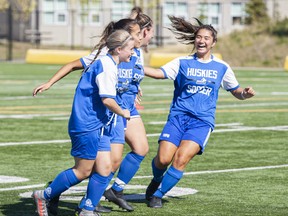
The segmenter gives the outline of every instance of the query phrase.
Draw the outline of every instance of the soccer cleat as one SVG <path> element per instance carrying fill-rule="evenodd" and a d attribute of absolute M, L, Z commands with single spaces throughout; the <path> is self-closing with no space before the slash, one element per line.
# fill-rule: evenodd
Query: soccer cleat
<path fill-rule="evenodd" d="M 33 192 L 32 197 L 33 198 L 36 205 L 36 212 L 37 212 L 39 216 L 48 216 L 47 203 L 46 204 L 47 200 L 44 197 L 44 190 L 37 190 Z"/>
<path fill-rule="evenodd" d="M 95 208 L 95 211 L 101 213 L 110 213 L 111 211 L 111 209 L 109 208 L 107 208 L 103 206 L 102 206 L 99 202 Z"/>
<path fill-rule="evenodd" d="M 82 209 L 79 214 L 79 216 L 101 216 L 100 213 L 94 211 L 90 211 L 83 209 Z"/>
<path fill-rule="evenodd" d="M 54 216 L 57 216 L 58 214 L 58 207 L 60 196 L 57 196 L 53 198 L 47 202 L 47 206 L 48 212 Z"/>
<path fill-rule="evenodd" d="M 111 211 L 111 209 L 109 208 L 103 207 L 105 206 L 100 205 L 100 204 L 99 202 L 95 208 L 95 212 L 102 213 L 110 213 Z M 82 209 L 77 206 L 77 208 L 75 210 L 75 216 L 79 216 L 80 213 Z"/>
<path fill-rule="evenodd" d="M 149 201 L 153 195 L 157 190 L 160 184 L 160 182 L 156 182 L 156 181 L 152 179 L 146 190 L 145 198 Z"/>
<path fill-rule="evenodd" d="M 114 189 L 110 188 L 104 192 L 104 197 L 110 202 L 112 202 L 117 205 L 121 208 L 126 210 L 130 212 L 135 210 L 133 208 L 133 207 L 129 205 L 125 199 L 123 197 L 123 190 L 119 192 L 115 191 Z"/>
<path fill-rule="evenodd" d="M 57 196 L 51 199 L 52 200 L 47 201 L 47 207 L 49 214 L 53 214 L 51 215 L 56 216 L 58 215 L 58 208 L 60 196 Z M 45 188 L 49 186 L 52 182 L 53 181 L 51 181 L 47 183 L 45 187 Z"/>
<path fill-rule="evenodd" d="M 154 196 L 152 196 L 149 202 L 148 206 L 152 208 L 162 208 L 162 199 L 158 197 Z"/>

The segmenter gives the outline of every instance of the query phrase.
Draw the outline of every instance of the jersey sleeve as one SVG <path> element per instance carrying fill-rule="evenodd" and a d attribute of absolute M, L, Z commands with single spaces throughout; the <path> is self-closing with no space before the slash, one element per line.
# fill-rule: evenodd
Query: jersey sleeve
<path fill-rule="evenodd" d="M 98 51 L 99 50 L 94 50 L 93 52 L 88 55 L 81 58 L 80 59 L 81 62 L 83 67 L 84 68 L 88 67 L 91 63 L 93 61 L 94 61 L 96 55 Z M 109 50 L 105 47 L 104 47 L 99 54 L 97 58 L 98 59 L 102 58 L 102 57 L 106 56 L 106 55 L 108 51 Z"/>
<path fill-rule="evenodd" d="M 222 80 L 221 85 L 222 88 L 228 91 L 232 91 L 238 88 L 239 86 L 239 84 L 237 80 L 233 71 L 230 66 L 228 66 L 225 74 Z"/>
<path fill-rule="evenodd" d="M 100 61 L 102 62 L 103 70 L 100 74 L 96 76 L 96 83 L 99 89 L 99 93 L 100 97 L 115 98 L 116 96 L 116 87 L 118 79 L 117 74 L 117 67 L 114 62 L 110 59 L 110 61 Z M 106 60 L 109 58 L 105 58 Z"/>
<path fill-rule="evenodd" d="M 88 55 L 81 58 L 80 59 L 81 62 L 84 68 L 88 67 L 94 59 L 97 52 L 98 51 L 94 51 Z"/>
<path fill-rule="evenodd" d="M 180 65 L 180 58 L 177 58 L 169 62 L 160 68 L 163 72 L 166 79 L 168 79 L 175 80 L 178 74 Z"/>

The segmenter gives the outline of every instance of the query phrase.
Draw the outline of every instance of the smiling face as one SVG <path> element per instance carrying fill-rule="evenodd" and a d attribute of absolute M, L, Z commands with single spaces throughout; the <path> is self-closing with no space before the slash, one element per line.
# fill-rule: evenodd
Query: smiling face
<path fill-rule="evenodd" d="M 197 52 L 198 59 L 199 58 L 205 60 L 209 59 L 211 54 L 211 50 L 215 44 L 216 42 L 211 31 L 207 29 L 203 28 L 198 31 L 196 35 L 194 45 Z"/>
<path fill-rule="evenodd" d="M 134 51 L 134 45 L 135 41 L 133 40 L 129 40 L 125 45 L 120 48 L 119 53 L 119 62 L 129 62 L 134 52 L 133 49 Z"/>
<path fill-rule="evenodd" d="M 134 40 L 134 46 L 135 48 L 139 48 L 141 46 L 142 36 L 140 29 L 140 26 L 137 24 L 136 24 L 131 28 L 131 32 L 130 33 Z"/>

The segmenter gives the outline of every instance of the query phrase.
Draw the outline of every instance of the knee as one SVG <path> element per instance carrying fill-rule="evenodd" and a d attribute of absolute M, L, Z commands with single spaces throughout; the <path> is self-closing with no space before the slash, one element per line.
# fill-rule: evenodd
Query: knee
<path fill-rule="evenodd" d="M 99 165 L 94 171 L 103 176 L 107 176 L 110 175 L 110 174 L 112 170 L 112 164 L 110 163 L 104 163 L 106 164 L 101 164 L 100 168 Z"/>
<path fill-rule="evenodd" d="M 103 169 L 101 173 L 98 173 L 104 176 L 109 176 L 112 170 L 112 164 L 107 165 L 109 164 L 107 164 Z"/>
<path fill-rule="evenodd" d="M 147 145 L 143 145 L 141 149 L 140 148 L 139 152 L 140 153 L 134 152 L 142 156 L 146 156 L 148 154 L 149 150 L 149 146 Z"/>
<path fill-rule="evenodd" d="M 121 162 L 121 158 L 120 160 L 114 160 L 112 163 L 112 167 L 111 165 L 112 169 L 112 172 L 116 172 L 120 166 Z"/>
<path fill-rule="evenodd" d="M 148 143 L 145 142 L 144 144 L 144 142 L 142 143 L 131 145 L 130 146 L 132 151 L 137 154 L 142 156 L 146 156 L 147 155 L 149 151 L 149 147 Z"/>
<path fill-rule="evenodd" d="M 87 178 L 91 175 L 92 169 L 83 169 L 75 168 L 73 169 L 75 173 L 75 174 L 79 180 L 83 180 Z"/>
<path fill-rule="evenodd" d="M 189 161 L 190 161 L 189 158 L 181 157 L 177 156 L 179 157 L 175 156 L 173 163 L 173 165 L 176 169 L 183 170 L 184 170 Z"/>
<path fill-rule="evenodd" d="M 159 155 L 155 157 L 155 163 L 157 167 L 162 168 L 166 168 L 171 162 L 170 158 L 169 158 L 164 155 Z"/>

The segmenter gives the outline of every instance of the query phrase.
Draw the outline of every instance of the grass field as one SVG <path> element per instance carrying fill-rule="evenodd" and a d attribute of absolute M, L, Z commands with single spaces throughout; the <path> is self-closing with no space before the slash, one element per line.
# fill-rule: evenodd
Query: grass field
<path fill-rule="evenodd" d="M 198 156 L 191 161 L 186 170 L 185 175 L 174 190 L 164 200 L 164 209 L 149 209 L 143 195 L 145 189 L 151 178 L 151 172 L 150 163 L 156 152 L 158 135 L 165 123 L 173 90 L 173 83 L 168 80 L 156 80 L 145 78 L 142 85 L 144 95 L 142 104 L 145 108 L 141 113 L 147 132 L 150 146 L 150 150 L 135 178 L 130 183 L 126 190 L 126 196 L 135 208 L 134 212 L 128 213 L 123 211 L 113 204 L 104 200 L 100 202 L 105 206 L 113 207 L 113 211 L 108 215 L 158 215 L 260 215 L 283 216 L 288 214 L 287 192 L 288 184 L 288 73 L 280 70 L 247 70 L 235 70 L 237 77 L 242 86 L 252 85 L 257 92 L 257 96 L 250 100 L 238 101 L 231 94 L 221 90 L 220 92 L 216 117 L 216 127 L 202 156 Z M 34 215 L 34 206 L 30 196 L 33 190 L 43 187 L 46 182 L 53 179 L 59 172 L 73 165 L 73 160 L 70 154 L 70 144 L 67 132 L 67 126 L 74 90 L 79 78 L 80 72 L 75 72 L 56 84 L 48 91 L 33 99 L 32 91 L 35 86 L 48 80 L 57 70 L 60 66 L 0 63 L 0 197 L 0 215 L 11 216 L 29 216 Z M 73 215 L 74 209 L 84 192 L 87 180 L 61 197 L 59 215 L 64 216 Z M 20 177 L 27 181 L 17 181 L 11 177 Z"/>

